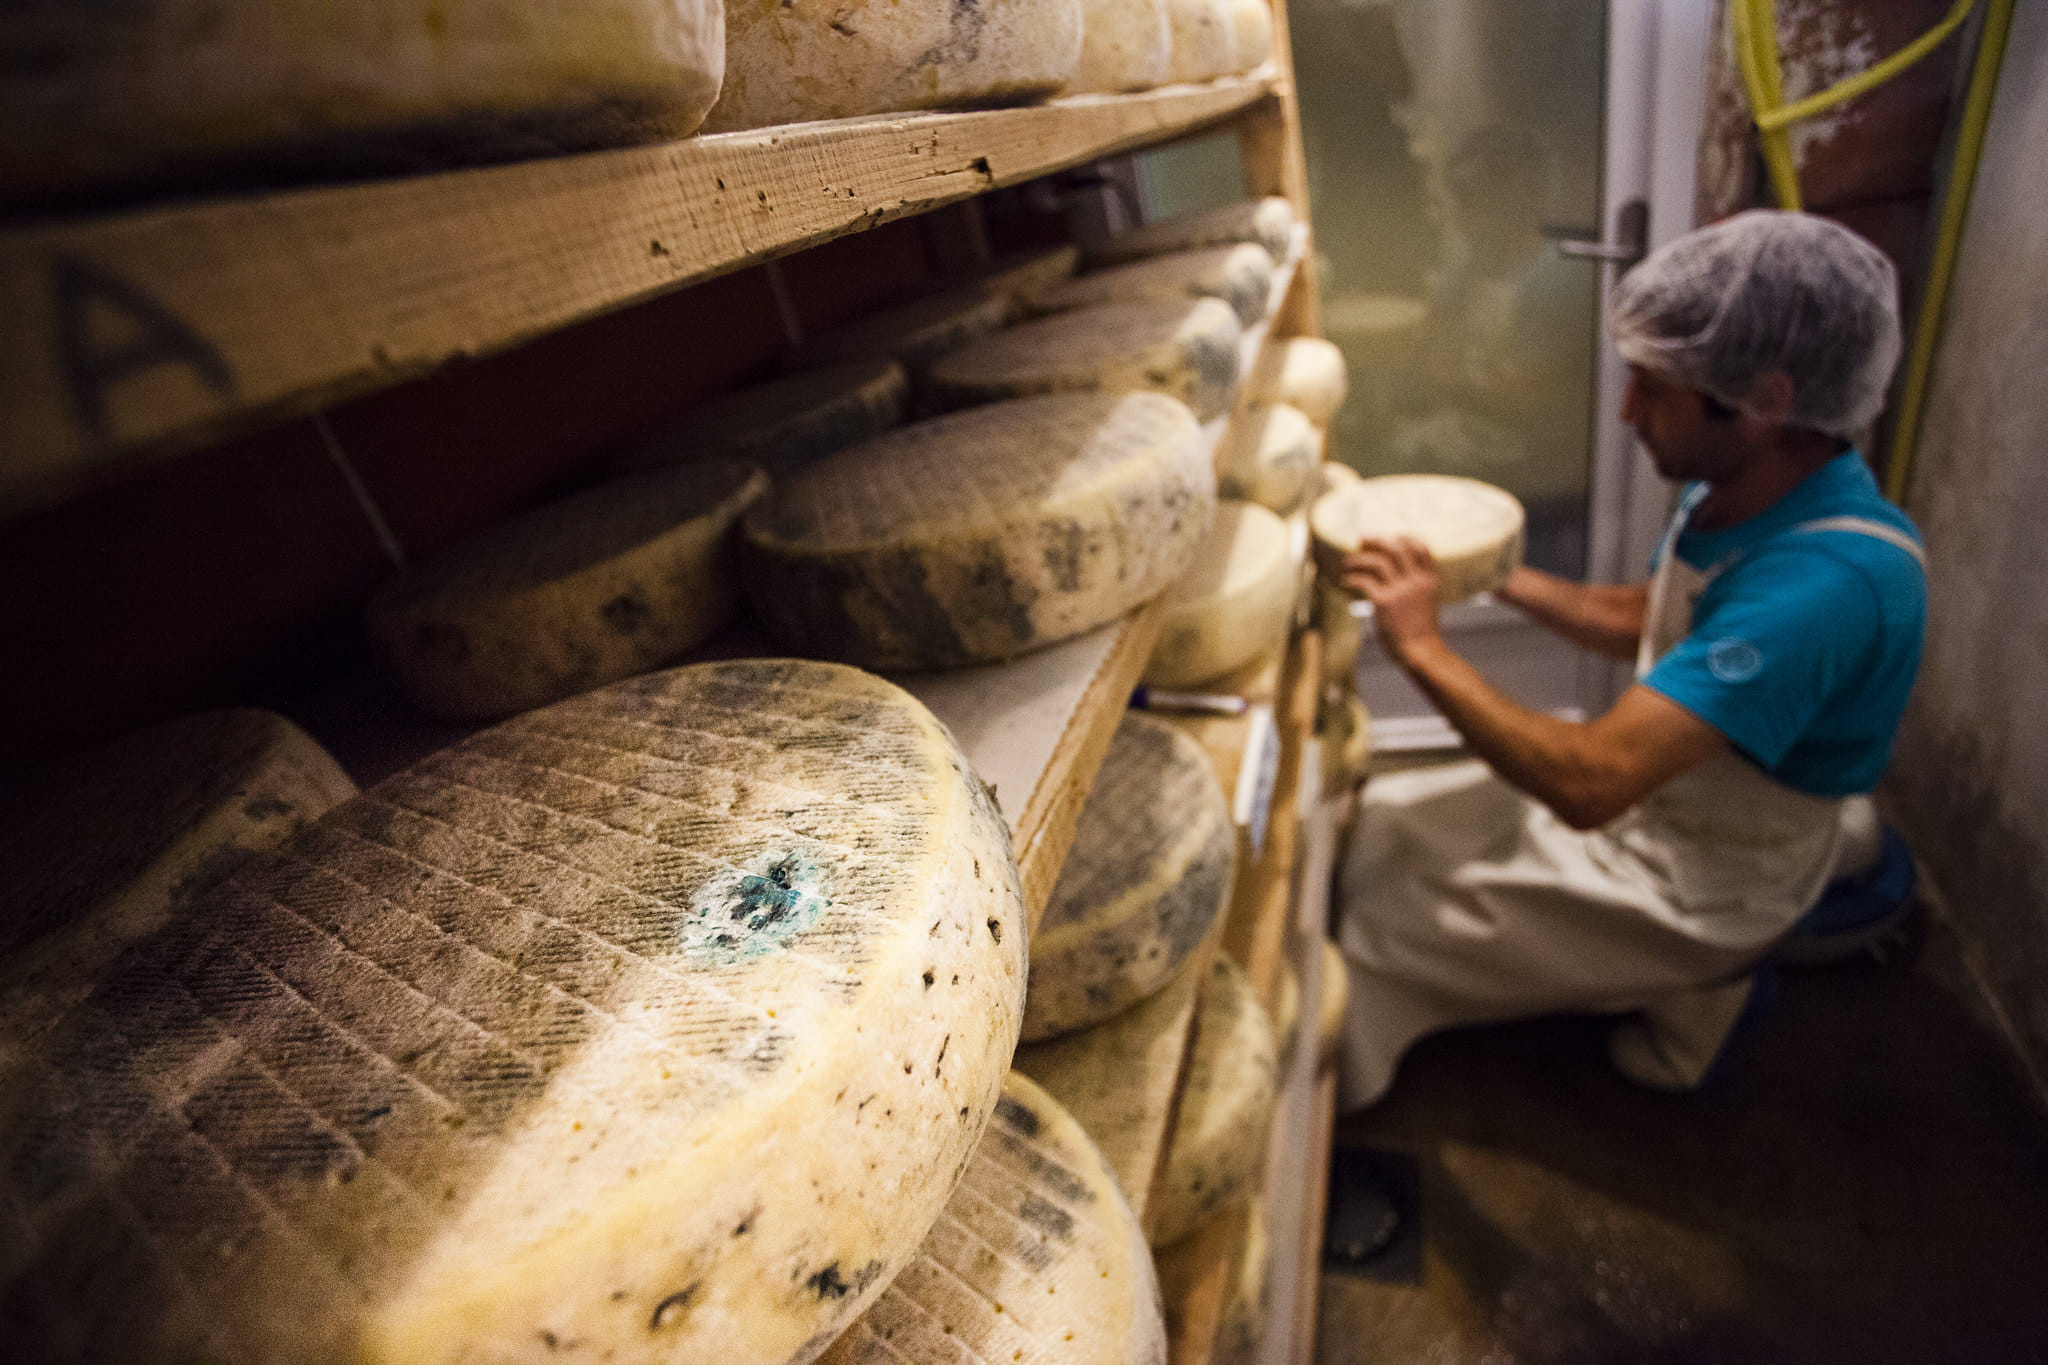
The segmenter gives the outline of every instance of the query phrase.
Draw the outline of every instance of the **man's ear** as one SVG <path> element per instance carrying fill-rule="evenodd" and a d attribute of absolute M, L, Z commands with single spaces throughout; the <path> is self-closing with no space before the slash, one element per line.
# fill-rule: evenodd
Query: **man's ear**
<path fill-rule="evenodd" d="M 1789 422 L 1796 388 L 1788 374 L 1778 370 L 1766 370 L 1752 381 L 1744 406 L 1748 414 L 1774 425 L 1782 425 Z"/>

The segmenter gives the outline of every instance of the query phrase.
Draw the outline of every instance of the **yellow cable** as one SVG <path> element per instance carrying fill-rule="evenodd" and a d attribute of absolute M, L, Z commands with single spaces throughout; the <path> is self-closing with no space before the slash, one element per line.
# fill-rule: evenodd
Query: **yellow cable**
<path fill-rule="evenodd" d="M 1933 51 L 1966 19 L 1976 0 L 1956 0 L 1947 16 L 1934 27 L 1906 46 L 1862 72 L 1848 78 L 1827 89 L 1789 104 L 1756 112 L 1755 121 L 1760 129 L 1770 131 L 1813 116 L 1846 100 L 1861 94 L 1892 78 Z"/>
<path fill-rule="evenodd" d="M 1991 113 L 2015 0 L 1991 0 L 1977 51 L 1940 214 L 1938 233 L 1916 323 L 1886 472 L 1885 495 L 1896 504 L 1907 494 L 1946 300 Z"/>

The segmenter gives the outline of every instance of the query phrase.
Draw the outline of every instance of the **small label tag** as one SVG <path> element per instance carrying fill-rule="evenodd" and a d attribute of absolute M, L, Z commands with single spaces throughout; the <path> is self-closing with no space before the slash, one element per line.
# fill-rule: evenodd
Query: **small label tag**
<path fill-rule="evenodd" d="M 1260 703 L 1248 713 L 1249 727 L 1233 805 L 1235 822 L 1248 830 L 1251 856 L 1261 856 L 1277 774 L 1280 742 L 1270 705 Z"/>

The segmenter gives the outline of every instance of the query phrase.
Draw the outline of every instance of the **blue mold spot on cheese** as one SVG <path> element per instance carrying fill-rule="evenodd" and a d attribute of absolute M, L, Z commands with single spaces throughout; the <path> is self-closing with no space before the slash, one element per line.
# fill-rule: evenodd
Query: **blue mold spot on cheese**
<path fill-rule="evenodd" d="M 728 872 L 712 879 L 697 891 L 680 925 L 680 950 L 688 960 L 703 966 L 731 966 L 759 960 L 817 923 L 831 903 L 826 891 L 824 872 L 815 860 L 798 851 L 764 855 L 747 869 Z"/>

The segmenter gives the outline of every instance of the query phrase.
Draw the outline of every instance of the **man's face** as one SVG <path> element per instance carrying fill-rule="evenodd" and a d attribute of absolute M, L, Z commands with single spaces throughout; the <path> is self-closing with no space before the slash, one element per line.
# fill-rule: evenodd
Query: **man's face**
<path fill-rule="evenodd" d="M 1633 364 L 1621 408 L 1621 419 L 1634 430 L 1661 476 L 1676 481 L 1723 479 L 1741 466 L 1740 418 L 1711 412 L 1704 393 Z"/>

